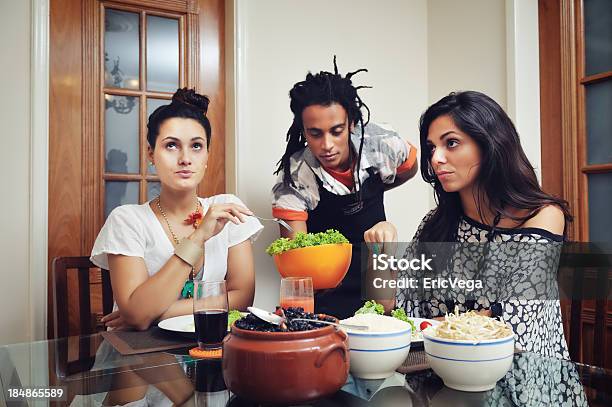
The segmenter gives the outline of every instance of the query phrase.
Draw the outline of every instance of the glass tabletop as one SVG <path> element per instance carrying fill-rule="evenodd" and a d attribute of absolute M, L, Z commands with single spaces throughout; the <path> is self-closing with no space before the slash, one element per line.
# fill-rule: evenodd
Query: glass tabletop
<path fill-rule="evenodd" d="M 33 396 L 32 390 L 62 389 L 62 396 L 54 399 L 61 405 L 120 405 L 130 402 L 136 405 L 253 406 L 257 405 L 232 394 L 223 381 L 221 360 L 197 360 L 190 357 L 186 349 L 126 356 L 121 355 L 99 335 L 94 336 L 15 344 L 0 347 L 0 374 L 1 400 L 9 405 L 47 405 L 50 399 L 42 391 Z M 437 406 L 456 405 L 475 406 L 610 405 L 612 386 L 612 371 L 525 352 L 515 354 L 512 367 L 491 391 L 475 393 L 463 392 L 448 388 L 432 370 L 428 369 L 404 375 L 399 373 L 383 380 L 363 380 L 350 376 L 341 390 L 331 396 L 307 405 L 318 406 Z M 91 352 L 79 351 L 78 342 Z M 30 390 L 29 397 L 25 397 L 25 390 Z"/>

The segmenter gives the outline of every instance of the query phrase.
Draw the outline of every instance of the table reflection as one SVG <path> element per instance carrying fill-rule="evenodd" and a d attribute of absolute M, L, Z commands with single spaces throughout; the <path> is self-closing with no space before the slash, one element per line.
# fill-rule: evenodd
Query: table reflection
<path fill-rule="evenodd" d="M 67 390 L 69 404 L 75 406 L 121 405 L 138 406 L 142 405 L 155 406 L 183 405 L 190 406 L 254 406 L 258 405 L 232 394 L 224 383 L 221 359 L 192 359 L 185 348 L 172 352 L 157 352 L 123 357 L 113 349 L 107 357 L 98 359 L 84 371 L 66 376 L 55 376 L 55 359 L 60 354 L 52 352 L 57 346 L 53 340 L 4 346 L 0 346 L 0 385 L 1 389 L 0 406 L 5 401 L 7 388 L 63 386 Z M 342 390 L 331 396 L 307 405 L 318 406 L 443 406 L 562 406 L 611 405 L 612 372 L 602 369 L 558 359 L 545 357 L 532 353 L 526 352 L 515 354 L 512 366 L 504 378 L 497 383 L 495 388 L 487 392 L 469 393 L 446 388 L 441 379 L 430 369 L 404 375 L 397 373 L 385 380 L 363 380 L 350 377 Z M 270 378 L 281 386 L 283 378 Z"/>
<path fill-rule="evenodd" d="M 587 400 L 580 377 L 575 365 L 570 361 L 542 357 L 536 354 L 524 352 L 516 354 L 511 367 L 504 378 L 498 381 L 495 388 L 486 392 L 472 393 L 457 391 L 444 386 L 442 380 L 430 370 L 413 375 L 407 377 L 407 383 L 415 391 L 422 405 L 435 406 L 444 406 L 448 405 L 465 406 L 544 406 L 548 405 L 559 406 L 588 406 Z"/>
<path fill-rule="evenodd" d="M 222 373 L 222 359 L 200 359 L 186 365 L 186 373 L 191 379 L 194 384 L 195 395 L 194 399 L 196 406 L 217 407 L 225 407 L 230 399 L 230 393 L 225 384 Z"/>

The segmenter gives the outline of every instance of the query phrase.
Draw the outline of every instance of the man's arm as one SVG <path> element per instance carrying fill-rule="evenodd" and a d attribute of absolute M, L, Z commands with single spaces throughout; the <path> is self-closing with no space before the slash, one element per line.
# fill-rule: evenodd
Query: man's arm
<path fill-rule="evenodd" d="M 399 174 L 397 174 L 393 183 L 385 185 L 385 191 L 389 190 L 401 185 L 410 179 L 415 176 L 418 171 L 418 163 L 419 162 L 415 161 L 411 168 L 408 170 Z"/>
<path fill-rule="evenodd" d="M 280 228 L 280 233 L 281 237 L 289 238 L 293 238 L 295 237 L 295 233 L 299 232 L 303 232 L 306 233 L 307 231 L 307 226 L 306 221 L 299 221 L 285 220 L 285 221 L 294 231 L 295 232 L 290 232 L 285 228 L 283 226 L 279 226 Z"/>

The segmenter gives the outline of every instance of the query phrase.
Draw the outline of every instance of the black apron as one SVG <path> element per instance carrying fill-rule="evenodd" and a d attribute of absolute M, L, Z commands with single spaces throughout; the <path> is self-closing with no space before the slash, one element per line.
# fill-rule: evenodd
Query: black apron
<path fill-rule="evenodd" d="M 329 229 L 335 229 L 342 233 L 352 244 L 352 255 L 351 264 L 346 275 L 340 284 L 335 288 L 315 294 L 315 312 L 328 314 L 343 319 L 352 316 L 356 310 L 362 306 L 364 301 L 361 297 L 361 246 L 364 241 L 363 233 L 379 222 L 386 220 L 383 199 L 385 185 L 377 174 L 368 168 L 369 177 L 363 182 L 361 186 L 363 207 L 360 211 L 352 214 L 346 214 L 344 210 L 355 203 L 355 194 L 343 195 L 337 195 L 330 192 L 325 188 L 319 178 L 315 176 L 318 184 L 320 200 L 316 208 L 308 213 L 307 228 L 309 233 L 323 232 Z"/>

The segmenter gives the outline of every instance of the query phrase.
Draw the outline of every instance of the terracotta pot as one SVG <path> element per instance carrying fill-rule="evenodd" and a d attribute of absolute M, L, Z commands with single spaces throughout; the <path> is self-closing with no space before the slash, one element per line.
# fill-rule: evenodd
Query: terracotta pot
<path fill-rule="evenodd" d="M 297 332 L 258 332 L 245 330 L 232 326 L 231 333 L 223 340 L 223 357 L 222 366 L 224 380 L 230 391 L 241 397 L 255 402 L 279 404 L 307 402 L 333 394 L 345 384 L 349 370 L 348 336 L 343 332 L 332 326 L 309 331 Z"/>
<path fill-rule="evenodd" d="M 335 288 L 342 280 L 348 271 L 351 262 L 352 252 L 352 246 L 349 242 L 340 244 L 329 244 L 293 249 L 274 256 L 274 261 L 279 273 L 283 277 L 311 277 L 313 281 L 313 286 L 314 290 Z"/>

